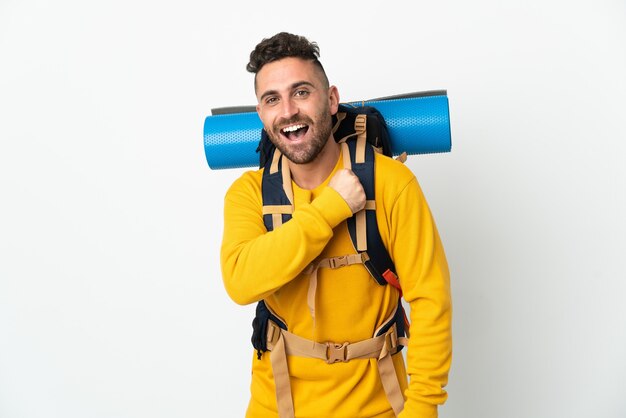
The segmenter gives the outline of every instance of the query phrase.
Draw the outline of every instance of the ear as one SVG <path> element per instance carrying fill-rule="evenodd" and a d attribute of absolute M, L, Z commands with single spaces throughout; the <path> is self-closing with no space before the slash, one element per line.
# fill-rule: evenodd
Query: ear
<path fill-rule="evenodd" d="M 340 99 L 338 90 L 336 86 L 330 86 L 328 91 L 329 93 L 329 104 L 331 115 L 335 115 L 337 112 Z"/>

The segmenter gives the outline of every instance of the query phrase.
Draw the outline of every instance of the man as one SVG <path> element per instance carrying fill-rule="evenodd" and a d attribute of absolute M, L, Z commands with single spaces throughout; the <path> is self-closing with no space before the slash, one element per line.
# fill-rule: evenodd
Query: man
<path fill-rule="evenodd" d="M 251 399 L 247 411 L 247 417 L 295 416 L 310 417 L 396 417 L 437 418 L 437 406 L 446 400 L 445 390 L 451 359 L 451 308 L 447 262 L 432 216 L 415 176 L 401 163 L 378 153 L 375 158 L 375 185 L 376 217 L 382 240 L 395 264 L 404 298 L 410 305 L 410 332 L 406 370 L 402 354 L 390 355 L 383 349 L 366 358 L 352 358 L 334 363 L 317 358 L 306 349 L 296 354 L 287 333 L 304 342 L 305 348 L 333 342 L 328 350 L 369 340 L 395 311 L 399 293 L 394 287 L 379 285 L 362 265 L 355 264 L 337 268 L 313 268 L 321 260 L 356 253 L 346 226 L 346 220 L 365 207 L 365 195 L 359 179 L 344 164 L 342 156 L 345 151 L 333 138 L 331 116 L 337 113 L 340 99 L 337 88 L 330 85 L 320 61 L 318 46 L 302 37 L 286 33 L 280 33 L 259 43 L 251 54 L 247 69 L 255 74 L 255 91 L 258 101 L 257 112 L 271 141 L 286 158 L 283 164 L 290 172 L 294 211 L 290 220 L 268 232 L 263 220 L 263 201 L 261 187 L 264 169 L 247 172 L 234 182 L 225 197 L 225 221 L 221 258 L 224 287 L 236 303 L 247 304 L 263 300 L 268 309 L 287 326 L 288 332 L 280 329 L 271 352 L 255 354 L 252 367 Z M 388 358 L 401 404 L 390 400 L 388 385 L 381 380 L 383 357 Z M 280 350 L 289 362 L 276 360 Z"/>

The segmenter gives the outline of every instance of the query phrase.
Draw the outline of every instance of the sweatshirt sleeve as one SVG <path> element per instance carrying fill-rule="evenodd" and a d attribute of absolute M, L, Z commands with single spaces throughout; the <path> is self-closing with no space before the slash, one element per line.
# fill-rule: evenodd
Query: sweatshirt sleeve
<path fill-rule="evenodd" d="M 221 263 L 222 275 L 227 293 L 237 304 L 248 304 L 263 299 L 299 275 L 302 270 L 320 254 L 333 235 L 333 229 L 351 215 L 350 208 L 341 196 L 333 189 L 326 186 L 316 198 L 309 203 L 298 204 L 292 215 L 292 219 L 273 231 L 267 232 L 263 222 L 262 211 L 262 200 L 260 186 L 261 171 L 246 173 L 233 184 L 226 194 L 224 205 L 224 229 L 221 250 Z"/>
<path fill-rule="evenodd" d="M 395 221 L 392 227 L 393 256 L 405 299 L 410 304 L 410 335 L 407 354 L 407 370 L 410 380 L 404 409 L 400 418 L 434 418 L 438 417 L 437 406 L 445 402 L 447 394 L 443 388 L 447 383 L 452 351 L 451 322 L 452 313 L 448 265 L 436 226 L 417 180 L 413 177 L 400 194 L 392 208 L 392 216 Z"/>

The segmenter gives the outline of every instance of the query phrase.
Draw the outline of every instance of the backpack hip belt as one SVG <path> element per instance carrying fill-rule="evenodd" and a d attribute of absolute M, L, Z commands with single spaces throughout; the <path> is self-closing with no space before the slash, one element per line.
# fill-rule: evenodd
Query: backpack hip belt
<path fill-rule="evenodd" d="M 397 316 L 395 311 L 384 323 L 375 334 L 379 334 L 372 338 L 352 343 L 348 342 L 339 343 L 333 342 L 320 343 L 296 335 L 284 329 L 272 320 L 268 319 L 266 336 L 267 348 L 270 352 L 270 356 L 276 389 L 279 418 L 294 418 L 293 402 L 287 360 L 287 355 L 324 360 L 328 364 L 340 362 L 346 362 L 357 359 L 376 359 L 381 380 L 382 386 L 396 416 L 402 411 L 404 404 L 404 399 L 391 356 L 399 352 L 408 342 L 408 338 L 399 336 L 396 324 Z M 379 333 L 386 328 L 385 332 Z"/>

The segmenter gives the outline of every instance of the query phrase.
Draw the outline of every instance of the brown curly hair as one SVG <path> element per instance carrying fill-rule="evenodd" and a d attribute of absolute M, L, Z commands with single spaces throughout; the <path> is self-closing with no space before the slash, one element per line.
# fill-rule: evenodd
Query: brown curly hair
<path fill-rule="evenodd" d="M 324 69 L 318 58 L 320 57 L 319 47 L 316 42 L 311 42 L 305 37 L 285 32 L 281 32 L 269 38 L 266 38 L 261 41 L 250 54 L 250 60 L 246 67 L 247 71 L 255 74 L 255 83 L 256 81 L 256 75 L 265 64 L 289 57 L 294 57 L 312 61 L 321 71 L 326 86 L 328 86 L 328 80 Z"/>

